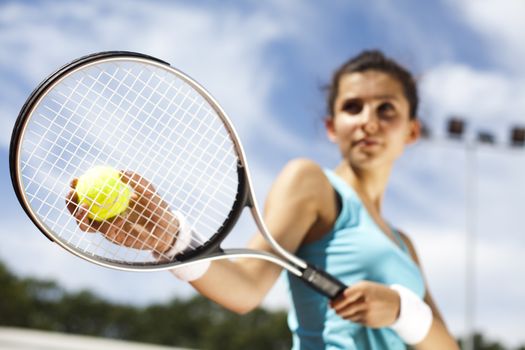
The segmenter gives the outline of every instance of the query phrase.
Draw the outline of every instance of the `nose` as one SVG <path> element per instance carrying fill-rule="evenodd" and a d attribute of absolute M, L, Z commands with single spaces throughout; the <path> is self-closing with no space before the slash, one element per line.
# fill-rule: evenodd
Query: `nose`
<path fill-rule="evenodd" d="M 365 132 L 369 134 L 374 134 L 372 133 L 378 132 L 377 131 L 379 127 L 378 123 L 378 119 L 374 109 L 369 106 L 366 106 L 363 110 L 362 121 L 363 119 L 362 127 Z"/>

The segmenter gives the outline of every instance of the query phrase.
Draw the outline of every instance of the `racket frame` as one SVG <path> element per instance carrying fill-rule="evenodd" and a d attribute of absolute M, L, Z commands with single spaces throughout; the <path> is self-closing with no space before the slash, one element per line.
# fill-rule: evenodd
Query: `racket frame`
<path fill-rule="evenodd" d="M 25 212 L 38 229 L 50 240 L 73 254 L 93 263 L 110 268 L 127 271 L 139 271 L 166 270 L 193 264 L 205 260 L 215 260 L 231 258 L 254 258 L 266 260 L 281 266 L 303 280 L 315 289 L 331 298 L 335 298 L 347 287 L 334 277 L 302 260 L 279 245 L 270 233 L 264 222 L 256 201 L 244 150 L 237 133 L 226 113 L 209 92 L 193 79 L 164 61 L 151 56 L 129 51 L 107 51 L 81 57 L 62 67 L 45 79 L 30 95 L 20 111 L 12 133 L 9 158 L 11 179 L 15 193 Z M 21 141 L 24 137 L 25 127 L 31 118 L 32 113 L 50 90 L 61 81 L 78 70 L 102 62 L 118 61 L 123 59 L 138 61 L 169 71 L 187 83 L 205 99 L 221 119 L 235 147 L 238 157 L 237 173 L 238 177 L 238 191 L 230 213 L 219 230 L 202 246 L 194 250 L 177 254 L 173 261 L 160 263 L 147 263 L 125 264 L 116 260 L 100 259 L 71 247 L 55 237 L 52 230 L 34 214 L 24 192 L 23 181 L 19 170 Z M 252 216 L 260 232 L 277 254 L 251 249 L 223 249 L 219 246 L 235 225 L 246 207 L 249 207 Z"/>

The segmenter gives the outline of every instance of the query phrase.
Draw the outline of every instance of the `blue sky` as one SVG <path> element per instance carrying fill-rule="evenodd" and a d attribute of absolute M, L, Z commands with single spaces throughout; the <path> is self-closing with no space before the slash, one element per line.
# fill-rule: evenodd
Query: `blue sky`
<path fill-rule="evenodd" d="M 525 124 L 525 49 L 521 36 L 525 29 L 525 3 L 518 0 L 497 1 L 449 0 L 426 2 L 414 0 L 353 2 L 255 1 L 236 2 L 144 1 L 108 2 L 95 1 L 0 1 L 0 190 L 2 195 L 0 259 L 20 274 L 56 279 L 70 289 L 91 288 L 112 300 L 140 304 L 191 295 L 192 289 L 163 272 L 147 274 L 129 273 L 100 268 L 69 255 L 45 239 L 30 223 L 17 203 L 9 180 L 8 151 L 11 130 L 19 110 L 30 92 L 41 80 L 61 65 L 82 55 L 105 50 L 132 50 L 159 57 L 192 76 L 212 93 L 231 117 L 245 146 L 259 201 L 263 202 L 271 182 L 285 163 L 294 157 L 308 157 L 329 168 L 338 163 L 337 150 L 326 139 L 321 121 L 325 109 L 322 89 L 335 67 L 364 48 L 379 48 L 411 69 L 419 79 L 422 99 L 420 116 L 432 129 L 436 140 L 411 146 L 395 168 L 385 202 L 384 213 L 388 220 L 408 233 L 416 244 L 432 291 L 451 329 L 460 336 L 465 329 L 465 215 L 467 198 L 475 198 L 476 258 L 476 327 L 510 344 L 525 342 L 522 332 L 525 316 L 525 265 L 520 258 L 525 247 L 521 222 L 525 189 L 523 185 L 525 151 L 511 150 L 506 147 L 509 129 L 514 124 Z M 476 167 L 475 175 L 467 178 L 465 143 L 443 142 L 446 118 L 457 114 L 468 120 L 467 139 L 471 142 L 478 130 L 491 130 L 497 137 L 498 147 L 476 146 L 472 153 Z M 255 228 L 246 217 L 235 231 L 229 246 L 243 245 Z M 264 302 L 269 307 L 287 307 L 283 284 L 279 283 Z M 466 184 L 475 184 L 475 197 L 467 197 Z"/>

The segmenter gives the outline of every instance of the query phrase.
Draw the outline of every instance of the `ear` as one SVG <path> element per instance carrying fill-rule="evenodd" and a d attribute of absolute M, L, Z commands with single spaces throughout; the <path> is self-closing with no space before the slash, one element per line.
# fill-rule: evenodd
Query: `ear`
<path fill-rule="evenodd" d="M 410 119 L 410 123 L 408 133 L 405 141 L 406 145 L 415 143 L 420 137 L 421 133 L 421 125 L 420 121 L 416 118 L 411 120 Z"/>
<path fill-rule="evenodd" d="M 335 132 L 334 117 L 330 116 L 326 116 L 325 119 L 325 126 L 327 134 L 328 137 L 330 141 L 335 142 L 337 141 L 337 137 Z"/>

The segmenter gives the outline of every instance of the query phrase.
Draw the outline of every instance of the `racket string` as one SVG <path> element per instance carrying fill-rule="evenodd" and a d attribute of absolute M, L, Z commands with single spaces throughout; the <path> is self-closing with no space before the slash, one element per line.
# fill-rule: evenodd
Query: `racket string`
<path fill-rule="evenodd" d="M 140 212 L 139 217 L 147 224 L 153 224 L 152 231 L 160 230 L 159 223 L 152 222 L 151 218 L 141 213 Z M 138 135 L 145 128 L 149 128 L 149 133 L 146 138 L 150 136 L 152 132 L 154 132 L 155 128 L 160 122 L 160 118 L 155 121 L 157 123 L 151 127 L 146 125 L 145 121 L 141 123 L 140 127 L 137 131 Z M 156 245 L 152 247 L 147 245 L 147 241 L 140 242 L 142 244 L 136 248 L 141 249 L 145 249 L 156 250 L 158 244 L 163 244 L 171 243 L 171 240 L 167 242 L 163 242 L 160 240 L 158 240 Z M 152 74 L 147 82 L 143 82 L 143 89 L 136 95 L 136 99 L 139 96 L 144 96 L 144 88 L 150 84 L 150 80 L 154 77 Z M 148 99 L 150 99 L 154 91 L 158 90 L 160 84 L 162 84 L 163 80 L 159 80 L 156 86 L 150 89 L 151 93 Z M 159 105 L 162 100 L 162 95 L 156 104 L 151 110 L 159 109 Z M 125 99 L 126 95 L 122 96 L 120 105 L 116 106 L 117 110 L 120 109 L 120 106 Z M 147 104 L 143 104 L 141 110 L 138 111 L 139 114 L 142 113 L 144 108 Z M 133 83 L 134 85 L 137 80 L 140 80 L 140 75 L 137 75 L 137 79 Z M 131 101 L 130 108 L 134 105 L 135 101 Z M 184 99 L 189 95 L 189 90 L 188 93 L 184 94 Z M 117 93 L 116 89 L 112 91 L 115 95 Z M 148 206 L 152 203 L 147 203 L 143 206 Z M 129 86 L 127 91 L 131 91 L 131 87 Z M 111 227 L 111 224 L 109 229 L 113 228 L 117 229 L 119 228 Z M 125 111 L 125 115 L 128 115 L 127 111 Z M 139 168 L 140 166 L 143 164 L 139 164 Z M 110 99 L 107 101 L 111 101 Z M 202 244 L 203 242 L 199 242 Z"/>
<path fill-rule="evenodd" d="M 77 81 L 77 83 L 76 87 L 72 88 L 70 88 L 70 93 L 67 97 L 63 94 L 61 95 L 66 97 L 66 99 L 72 96 L 76 93 L 77 93 L 77 87 L 81 85 L 82 85 L 82 81 L 83 77 Z M 72 116 L 74 116 L 79 113 L 78 112 L 78 108 L 82 105 L 78 102 L 74 110 L 70 110 Z M 49 106 L 45 106 L 43 107 L 49 110 L 57 116 L 61 116 L 61 113 L 49 108 Z M 96 104 L 97 100 L 96 100 L 91 103 L 91 107 L 88 111 L 88 113 L 92 113 L 93 108 Z M 84 240 L 83 237 L 85 236 L 81 236 L 77 244 L 77 248 L 82 244 Z M 86 99 L 87 95 L 80 95 L 81 99 L 81 102 Z M 87 89 L 91 90 L 94 85 L 95 85 L 97 81 L 95 80 L 92 85 Z M 71 142 L 71 137 L 76 134 L 70 132 L 71 136 L 68 140 L 66 141 Z M 79 143 L 79 145 L 84 144 L 85 140 L 81 140 L 83 141 Z M 48 195 L 54 191 L 52 190 L 48 191 Z M 63 153 L 63 152 L 67 148 L 63 148 L 61 152 Z M 115 76 L 118 72 L 118 70 L 115 70 Z M 102 97 L 102 93 L 96 98 Z M 97 124 L 95 123 L 94 123 L 90 125 L 92 126 Z M 46 118 L 51 121 L 52 118 Z M 51 122 L 50 125 L 53 125 L 53 122 Z M 66 105 L 63 106 L 67 109 Z M 66 119 L 68 120 L 72 120 L 71 117 L 70 119 Z M 55 164 L 52 164 L 51 169 L 52 167 Z M 74 152 L 68 151 L 72 153 Z M 100 118 L 100 114 L 99 117 L 97 118 Z M 68 243 L 70 240 L 69 238 Z M 56 99 L 55 102 L 57 102 Z"/>
<path fill-rule="evenodd" d="M 42 146 L 42 142 L 47 141 L 46 137 L 51 130 L 51 123 L 49 126 L 41 125 L 44 129 L 45 130 L 43 135 L 42 136 L 39 141 L 40 141 L 34 149 L 34 152 L 39 151 L 37 150 L 42 149 L 46 148 Z M 36 176 L 41 170 L 41 165 L 44 163 L 40 163 L 40 167 L 36 169 L 35 174 Z M 34 153 L 30 153 L 28 157 L 30 159 L 34 157 Z M 22 173 L 26 173 L 24 171 L 25 163 L 22 168 Z M 65 105 L 59 106 L 61 107 L 60 112 L 60 114 L 63 107 L 64 109 Z M 36 183 L 38 186 L 38 181 L 35 181 L 31 183 Z M 67 120 L 65 125 L 66 127 L 69 120 Z M 59 159 L 60 153 L 57 157 L 57 161 Z M 55 166 L 55 163 L 51 164 Z M 48 177 L 49 176 L 44 177 L 47 179 Z M 71 94 L 69 97 L 71 97 L 72 93 Z M 46 175 L 50 175 L 49 173 Z M 32 123 L 34 120 L 33 118 Z M 52 168 L 51 166 L 50 171 Z"/>
<path fill-rule="evenodd" d="M 198 115 L 201 109 L 204 105 L 203 104 L 199 104 L 197 110 L 193 113 L 191 114 L 195 115 Z M 158 108 L 158 106 L 162 100 L 162 96 L 163 97 L 162 95 L 155 107 L 154 105 L 154 109 Z M 208 143 L 208 145 L 206 149 L 204 149 L 203 153 L 206 154 L 208 154 L 208 149 L 207 149 L 210 145 L 212 143 Z M 201 127 L 204 121 L 205 120 L 201 118 L 201 121 L 197 128 L 198 130 Z M 186 93 L 181 103 L 182 105 L 184 102 L 184 98 L 185 100 L 188 96 L 188 94 Z M 197 240 L 198 244 L 198 245 L 202 245 L 202 243 L 205 243 L 201 240 Z M 160 119 L 157 119 L 156 123 L 158 124 L 160 121 Z M 195 135 L 196 131 L 198 134 L 198 131 L 193 130 L 192 131 Z M 189 114 L 188 111 L 184 111 L 185 114 Z M 226 139 L 227 138 L 223 138 L 223 144 Z M 216 189 L 220 188 L 219 186 L 215 186 Z M 198 246 L 193 246 L 193 245 L 190 247 L 195 248 Z M 186 125 L 188 128 L 190 124 L 188 123 Z M 155 128 L 150 128 L 151 131 L 155 130 L 153 129 Z M 186 153 L 184 149 L 182 153 Z M 211 178 L 213 179 L 216 177 L 212 176 Z M 188 145 L 191 143 L 189 142 L 186 144 Z M 198 149 L 199 147 L 199 145 L 195 145 L 197 146 Z M 219 132 L 214 133 L 217 135 L 218 133 Z M 191 174 L 194 171 L 190 171 Z M 159 81 L 159 85 L 160 83 L 162 81 Z M 221 145 L 219 145 L 219 147 L 223 146 Z M 217 131 L 220 129 L 216 129 Z M 219 148 L 215 148 L 218 150 Z M 181 107 L 179 106 L 178 106 L 179 108 Z M 197 164 L 199 163 L 194 163 Z M 197 220 L 199 219 L 198 217 Z"/>
<path fill-rule="evenodd" d="M 207 165 L 201 158 L 197 158 L 192 153 L 188 154 L 188 149 L 182 149 L 180 153 L 183 154 L 189 155 L 189 157 L 185 157 L 190 161 L 191 160 L 195 162 L 200 163 Z M 199 133 L 199 131 L 191 128 L 188 122 L 186 126 L 188 131 L 189 131 L 193 134 Z M 181 132 L 174 131 L 174 135 L 182 138 L 184 136 Z M 185 145 L 195 147 L 198 145 L 192 144 L 191 139 L 188 143 L 187 141 Z M 164 127 L 168 127 L 168 125 L 162 124 L 159 119 L 160 126 Z M 231 179 L 232 185 L 236 187 L 236 182 Z M 228 137 L 224 137 L 222 141 L 230 140 Z M 183 110 L 182 109 L 183 113 L 188 113 L 188 110 Z M 149 127 L 153 132 L 153 129 L 145 124 L 142 125 Z M 165 110 L 160 111 L 167 113 L 169 112 Z M 231 152 L 226 155 L 229 155 L 233 153 L 233 151 L 229 151 Z M 222 146 L 216 144 L 214 146 Z M 124 111 L 125 114 L 129 111 Z M 119 147 L 114 147 L 115 150 Z M 141 130 L 134 130 L 138 132 Z M 209 178 L 212 180 L 213 182 L 213 178 Z M 112 138 L 110 134 L 110 139 Z M 129 145 L 132 147 L 134 145 Z"/>
<path fill-rule="evenodd" d="M 198 131 L 193 129 L 189 128 L 190 129 L 192 133 L 198 133 Z M 210 182 L 215 182 L 215 177 L 211 177 L 209 178 L 213 180 Z M 181 153 L 186 153 L 187 149 L 183 149 Z M 223 138 L 223 144 L 227 139 L 228 138 Z M 198 161 L 202 161 L 199 159 L 197 159 L 197 163 L 194 162 L 194 164 L 198 164 Z M 186 166 L 181 168 L 185 170 L 186 171 L 187 171 L 186 168 L 187 168 Z M 191 157 L 185 157 L 189 160 L 192 160 Z M 199 145 L 192 144 L 193 148 L 194 147 Z M 113 139 L 113 138 L 110 134 L 109 139 Z M 188 142 L 187 145 L 190 145 L 190 142 Z M 146 126 L 144 123 L 142 125 Z M 219 145 L 218 145 L 219 147 L 223 145 Z M 151 127 L 150 130 L 153 130 Z M 128 111 L 124 111 L 125 113 Z M 73 156 L 74 156 L 73 152 L 72 155 Z M 219 188 L 221 187 L 217 187 L 215 188 Z M 192 172 L 188 173 L 191 174 L 191 173 Z M 229 179 L 231 178 L 226 178 Z M 220 184 L 219 182 L 218 185 Z M 184 187 L 179 187 L 182 188 Z M 233 191 L 233 186 L 232 189 Z M 138 131 L 140 131 L 139 129 Z M 218 134 L 217 132 L 216 134 Z M 118 148 L 117 146 L 116 148 Z M 231 193 L 231 190 L 230 191 Z"/>
<path fill-rule="evenodd" d="M 95 99 L 91 100 L 89 99 L 88 94 L 81 94 L 77 91 L 79 87 L 86 87 L 89 92 L 94 91 L 93 87 L 99 82 L 99 77 L 104 73 L 102 70 L 95 80 L 94 78 L 91 87 L 81 85 L 82 79 L 79 79 L 77 84 L 73 88 L 66 83 L 62 84 L 63 87 L 72 91 L 71 96 L 78 94 L 82 100 L 87 102 L 86 115 L 96 115 L 94 122 L 88 125 L 89 129 L 81 139 L 79 144 L 85 144 L 92 128 L 96 125 L 100 124 L 103 120 L 103 113 L 94 114 L 94 109 L 98 101 L 103 100 L 103 105 L 100 111 L 106 111 L 113 98 L 104 99 L 104 91 L 111 91 L 111 97 L 114 96 L 116 89 L 119 89 L 124 83 L 126 77 L 129 76 L 130 71 L 125 71 L 124 79 L 119 79 L 114 91 L 109 86 L 116 76 L 121 71 L 117 66 L 111 79 L 108 80 L 107 83 L 102 85 L 101 93 L 95 93 Z M 113 133 L 107 136 L 107 140 L 121 140 L 115 136 L 122 122 L 122 118 L 116 120 L 117 126 L 113 128 Z M 77 117 L 82 118 L 78 110 L 82 103 L 77 103 L 74 110 L 70 110 L 71 117 L 79 116 Z M 110 160 L 118 148 L 114 146 L 106 157 Z M 115 104 L 116 110 L 120 109 L 122 104 L 125 99 L 126 95 L 125 94 L 119 104 Z M 112 221 L 108 221 L 105 223 L 109 223 L 109 230 L 118 229 L 114 226 Z M 92 142 L 87 152 L 91 151 L 96 147 L 94 142 Z M 133 86 L 139 78 L 138 74 L 133 83 Z M 57 90 L 58 95 L 64 95 L 60 90 Z M 78 148 L 77 148 L 73 154 L 77 154 Z M 132 89 L 127 89 L 128 94 L 131 90 Z M 81 125 L 79 130 L 83 130 Z M 86 77 L 88 75 L 84 75 L 82 78 Z M 80 243 L 83 237 L 81 237 Z"/>
<path fill-rule="evenodd" d="M 157 67 L 147 68 L 146 81 L 143 74 L 134 74 L 131 69 L 116 67 L 109 75 L 106 67 L 95 67 L 100 70 L 94 78 L 88 72 L 72 86 L 62 84 L 71 90 L 61 92 L 60 98 L 67 100 L 75 96 L 76 105 L 62 104 L 58 99 L 50 100 L 55 105 L 63 107 L 55 111 L 52 106 L 44 105 L 55 118 L 44 116 L 42 123 L 37 123 L 37 127 L 43 127 L 47 122 L 50 126 L 38 144 L 32 143 L 36 150 L 44 142 L 50 142 L 47 138 L 51 129 L 61 130 L 56 136 L 67 145 L 62 147 L 55 141 L 54 146 L 61 148 L 54 162 L 47 161 L 47 154 L 39 156 L 33 153 L 28 158 L 41 165 L 50 166 L 47 173 L 38 168 L 34 173 L 47 179 L 51 176 L 57 161 L 69 157 L 69 164 L 63 168 L 76 170 L 61 174 L 50 188 L 43 186 L 37 191 L 33 199 L 37 202 L 43 199 L 37 194 L 44 189 L 47 194 L 44 199 L 57 192 L 55 187 L 62 184 L 62 178 L 78 176 L 87 164 L 94 165 L 100 161 L 116 164 L 131 164 L 127 168 L 146 173 L 146 177 L 165 192 L 170 205 L 191 218 L 195 231 L 216 232 L 228 213 L 237 193 L 236 178 L 237 157 L 229 135 L 213 108 L 196 92 L 184 82 L 171 78 L 171 73 L 162 72 L 156 75 Z M 140 250 L 147 247 L 145 241 L 139 250 L 127 249 L 118 245 L 109 245 L 103 240 L 96 241 L 84 233 L 76 234 L 77 228 L 69 228 L 70 237 L 68 241 L 77 240 L 76 245 L 95 255 L 137 261 L 145 258 Z M 88 129 L 83 128 L 82 118 L 89 113 L 96 115 L 95 120 L 88 120 Z M 192 243 L 192 248 L 204 243 L 207 238 L 200 233 Z M 104 135 L 106 143 L 102 142 L 101 150 L 97 148 L 100 135 Z M 106 122 L 98 135 L 94 126 Z M 63 223 L 60 217 L 54 225 L 56 231 Z M 93 88 L 105 79 L 102 90 Z M 53 120 L 61 118 L 68 121 L 62 125 Z M 124 117 L 115 119 L 113 113 L 123 113 Z M 24 171 L 29 171 L 26 167 L 31 168 L 29 161 L 23 164 Z M 166 158 L 165 151 L 179 155 Z M 138 163 L 135 158 L 138 153 L 144 155 Z M 28 186 L 38 181 L 32 177 Z M 109 128 L 112 121 L 119 127 Z M 143 85 L 138 92 L 134 85 Z M 123 147 L 127 148 L 127 152 L 118 152 Z M 112 146 L 108 147 L 107 140 L 112 140 Z M 146 87 L 150 90 L 144 100 Z M 84 100 L 94 98 L 88 105 Z M 110 114 L 108 120 L 104 120 L 105 114 Z M 150 219 L 142 214 L 141 220 Z M 128 78 L 135 79 L 128 85 Z M 51 206 L 56 208 L 58 199 Z M 153 79 L 157 85 L 150 86 Z M 52 214 L 44 214 L 50 219 Z M 146 114 L 154 117 L 144 118 Z M 124 73 L 124 78 L 117 75 Z M 140 99 L 140 107 L 136 106 Z M 141 66 L 139 73 L 144 71 Z M 152 166 L 157 170 L 151 171 Z"/>

